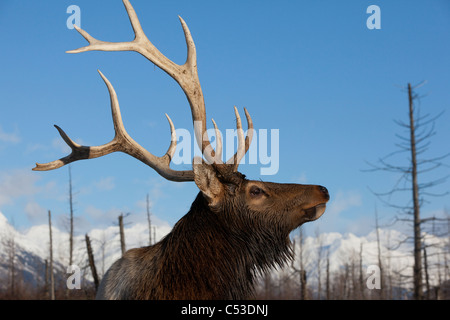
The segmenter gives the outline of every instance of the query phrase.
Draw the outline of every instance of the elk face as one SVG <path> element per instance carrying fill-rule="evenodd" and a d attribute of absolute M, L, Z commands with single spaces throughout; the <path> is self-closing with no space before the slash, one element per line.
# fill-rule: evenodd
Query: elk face
<path fill-rule="evenodd" d="M 285 184 L 251 180 L 247 180 L 240 172 L 233 172 L 232 168 L 215 166 L 204 163 L 194 166 L 195 182 L 207 200 L 211 209 L 219 214 L 233 212 L 238 215 L 259 221 L 265 221 L 269 225 L 282 226 L 288 233 L 306 222 L 317 220 L 324 213 L 329 197 L 326 187 L 315 185 Z"/>
<path fill-rule="evenodd" d="M 325 187 L 314 185 L 286 184 L 256 181 L 247 181 L 244 189 L 246 203 L 249 210 L 257 214 L 268 215 L 277 215 L 279 219 L 283 219 L 288 227 L 292 230 L 298 227 L 303 223 L 316 220 L 325 212 L 326 203 L 329 199 L 328 191 Z"/>

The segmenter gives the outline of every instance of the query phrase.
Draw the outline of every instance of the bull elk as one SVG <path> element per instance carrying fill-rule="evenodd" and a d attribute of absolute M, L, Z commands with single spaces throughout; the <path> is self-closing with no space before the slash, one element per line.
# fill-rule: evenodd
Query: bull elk
<path fill-rule="evenodd" d="M 214 150 L 207 135 L 205 105 L 197 71 L 196 50 L 191 34 L 184 20 L 180 18 L 187 45 L 187 61 L 182 65 L 176 64 L 163 55 L 146 37 L 135 12 L 128 0 L 123 1 L 135 34 L 134 40 L 129 42 L 106 42 L 95 39 L 85 31 L 76 26 L 77 30 L 90 44 L 67 53 L 77 53 L 91 51 L 136 51 L 170 75 L 182 88 L 190 105 L 196 140 L 204 158 L 194 158 L 192 170 L 178 171 L 170 168 L 170 163 L 176 148 L 177 138 L 172 120 L 166 115 L 171 129 L 171 143 L 165 155 L 157 157 L 138 144 L 126 131 L 123 124 L 116 92 L 106 77 L 99 72 L 109 91 L 115 136 L 109 143 L 99 146 L 83 146 L 76 143 L 60 128 L 55 125 L 62 138 L 72 150 L 71 154 L 58 160 L 44 164 L 37 164 L 33 170 L 43 171 L 52 170 L 78 160 L 96 158 L 118 151 L 124 152 L 148 165 L 164 178 L 173 181 L 194 181 L 200 190 L 188 213 L 177 222 L 170 233 L 153 246 L 132 249 L 112 265 L 103 278 L 97 294 L 97 299 L 244 299 L 252 296 L 257 275 L 292 258 L 292 249 L 289 237 L 290 232 L 304 223 L 318 219 L 324 213 L 329 194 L 325 187 L 314 185 L 286 184 L 249 180 L 236 169 L 249 148 L 253 133 L 253 121 L 245 108 L 248 130 L 245 138 L 239 113 L 235 107 L 238 138 L 237 152 L 225 163 L 222 159 L 222 142 L 218 138 Z M 213 119 L 214 129 L 218 132 L 217 126 Z"/>

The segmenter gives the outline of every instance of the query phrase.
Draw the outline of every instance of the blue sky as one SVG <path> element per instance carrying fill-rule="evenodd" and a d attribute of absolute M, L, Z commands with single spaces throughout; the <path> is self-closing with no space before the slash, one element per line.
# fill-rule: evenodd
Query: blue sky
<path fill-rule="evenodd" d="M 388 191 L 399 177 L 386 173 L 366 173 L 367 161 L 373 162 L 396 149 L 396 133 L 404 133 L 392 120 L 407 119 L 407 97 L 402 87 L 428 80 L 418 92 L 426 96 L 421 100 L 422 110 L 433 114 L 446 111 L 438 120 L 428 158 L 450 152 L 450 2 L 446 1 L 186 1 L 149 1 L 133 0 L 133 5 L 148 37 L 167 57 L 180 64 L 185 62 L 186 48 L 178 14 L 187 22 L 197 47 L 199 75 L 205 97 L 208 119 L 214 118 L 222 130 L 235 128 L 234 104 L 242 111 L 245 106 L 252 116 L 256 129 L 279 129 L 279 169 L 276 175 L 260 176 L 261 163 L 240 165 L 240 170 L 250 178 L 278 182 L 321 184 L 329 189 L 332 198 L 325 215 L 318 221 L 309 225 L 309 230 L 368 233 L 373 227 L 375 205 L 382 220 L 387 221 L 396 214 L 396 210 L 384 206 L 369 190 Z M 156 156 L 164 154 L 170 141 L 170 133 L 164 114 L 168 112 L 177 128 L 192 131 L 190 111 L 184 94 L 173 80 L 140 55 L 133 53 L 90 52 L 73 55 L 64 52 L 88 44 L 77 32 L 66 27 L 67 8 L 74 3 L 81 9 L 81 27 L 96 38 L 107 41 L 128 41 L 134 37 L 122 1 L 4 1 L 0 3 L 0 159 L 0 211 L 19 228 L 26 229 L 32 225 L 46 222 L 46 212 L 51 209 L 61 227 L 68 212 L 68 167 L 49 172 L 31 172 L 35 162 L 45 163 L 65 156 L 69 151 L 53 126 L 58 123 L 74 140 L 86 145 L 99 145 L 110 141 L 114 133 L 110 114 L 108 93 L 96 70 L 100 69 L 113 84 L 118 94 L 125 126 L 132 137 Z M 71 165 L 78 232 L 111 225 L 121 212 L 130 212 L 129 223 L 144 221 L 146 193 L 150 195 L 152 211 L 157 221 L 172 225 L 187 212 L 198 190 L 194 183 L 177 183 L 166 181 L 151 169 L 128 155 L 115 153 L 99 159 L 77 162 Z M 381 10 L 381 30 L 369 30 L 366 25 L 368 5 L 377 4 Z M 442 211 L 450 206 L 448 197 L 432 198 L 423 209 L 424 216 Z M 422 178 L 428 180 L 449 174 L 447 166 Z M 450 191 L 449 180 L 435 191 Z M 179 165 L 174 169 L 189 169 L 189 165 Z M 392 200 L 404 203 L 404 197 Z"/>

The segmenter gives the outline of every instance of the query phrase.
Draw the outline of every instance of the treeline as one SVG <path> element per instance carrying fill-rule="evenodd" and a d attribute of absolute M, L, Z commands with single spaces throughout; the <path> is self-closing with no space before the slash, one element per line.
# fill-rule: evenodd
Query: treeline
<path fill-rule="evenodd" d="M 319 231 L 314 237 L 304 238 L 302 227 L 298 236 L 294 237 L 294 260 L 281 270 L 276 270 L 261 276 L 256 293 L 255 299 L 345 300 L 362 299 L 413 299 L 412 252 L 398 249 L 407 242 L 392 241 L 390 251 L 381 243 L 377 232 L 376 251 L 371 244 L 362 242 L 358 245 L 341 250 L 333 255 L 330 254 L 330 245 Z M 89 254 L 88 237 L 86 237 L 86 245 L 79 249 L 84 251 L 75 262 L 79 265 L 80 286 L 76 289 L 68 289 L 68 283 L 72 285 L 71 274 L 64 265 L 53 261 L 53 272 L 51 272 L 50 257 L 44 260 L 28 253 L 16 243 L 13 235 L 3 235 L 0 244 L 3 253 L 0 266 L 8 271 L 0 280 L 0 299 L 52 299 L 52 290 L 54 294 L 54 299 L 91 299 L 95 298 L 97 284 L 93 281 L 93 265 L 101 263 L 101 255 L 97 251 L 97 260 L 93 258 L 94 252 Z M 422 246 L 424 299 L 450 299 L 449 242 L 444 236 L 424 235 L 424 241 Z M 378 266 L 378 273 L 368 272 L 368 265 Z M 101 278 L 105 270 L 101 267 L 97 276 Z M 123 225 L 119 224 L 119 233 L 124 234 Z M 118 247 L 124 247 L 124 242 L 114 244 Z M 50 278 L 53 273 L 53 286 Z M 339 268 L 333 267 L 339 264 Z M 368 245 L 372 246 L 370 251 Z"/>
<path fill-rule="evenodd" d="M 75 239 L 73 235 L 73 219 L 70 219 L 70 231 L 67 243 L 58 243 L 56 251 L 53 242 L 52 214 L 48 211 L 48 242 L 42 244 L 48 253 L 46 259 L 36 256 L 20 246 L 15 239 L 16 235 L 13 229 L 7 230 L 0 235 L 0 270 L 6 270 L 5 274 L 0 272 L 0 299 L 32 299 L 41 300 L 45 299 L 52 300 L 75 299 L 94 299 L 100 281 L 106 270 L 105 252 L 106 246 L 117 246 L 123 255 L 126 251 L 124 219 L 129 215 L 121 213 L 118 217 L 117 232 L 120 236 L 120 242 L 114 243 L 103 234 L 99 239 L 91 239 L 87 233 L 84 237 L 83 242 L 74 246 Z M 155 228 L 151 223 L 151 216 L 149 202 L 147 195 L 147 219 L 149 232 L 148 245 L 154 244 L 156 237 Z M 92 240 L 97 243 L 98 252 L 94 252 L 91 244 Z"/>
<path fill-rule="evenodd" d="M 39 257 L 29 252 L 18 244 L 13 233 L 2 234 L 0 238 L 0 270 L 7 270 L 0 277 L 0 299 L 5 300 L 9 299 L 14 300 L 29 300 L 27 299 L 40 300 L 83 299 L 93 299 L 95 296 L 95 288 L 89 273 L 89 261 L 83 257 L 82 261 L 79 261 L 80 271 L 80 290 L 70 290 L 67 285 L 68 278 L 70 275 L 67 271 L 67 267 L 53 260 L 51 241 L 50 241 L 48 258 L 43 260 Z M 42 245 L 48 246 L 48 243 Z"/>
<path fill-rule="evenodd" d="M 310 300 L 397 300 L 414 299 L 414 286 L 412 249 L 410 252 L 399 250 L 400 246 L 407 244 L 409 239 L 405 238 L 400 242 L 396 241 L 392 243 L 390 248 L 383 247 L 378 236 L 377 241 L 378 250 L 375 256 L 364 251 L 365 243 L 361 242 L 358 249 L 350 248 L 345 251 L 340 251 L 336 262 L 330 257 L 329 244 L 324 244 L 322 235 L 318 233 L 307 245 L 315 244 L 314 248 L 305 248 L 305 240 L 300 230 L 300 235 L 295 238 L 295 260 L 281 269 L 262 276 L 257 289 L 256 299 L 287 299 Z M 450 300 L 450 240 L 443 237 L 438 238 L 431 235 L 424 235 L 422 247 L 423 257 L 422 268 L 424 293 L 423 300 Z M 333 270 L 330 266 L 334 263 L 339 263 L 339 268 Z M 373 269 L 367 266 L 376 266 Z"/>

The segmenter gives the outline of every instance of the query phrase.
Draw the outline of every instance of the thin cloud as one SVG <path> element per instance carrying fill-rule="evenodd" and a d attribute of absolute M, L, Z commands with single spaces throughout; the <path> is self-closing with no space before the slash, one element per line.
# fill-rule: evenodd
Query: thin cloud
<path fill-rule="evenodd" d="M 330 203 L 327 210 L 328 214 L 334 216 L 339 215 L 343 212 L 353 207 L 357 207 L 362 205 L 361 195 L 355 191 L 338 191 L 334 199 Z"/>
<path fill-rule="evenodd" d="M 43 208 L 41 205 L 34 201 L 29 201 L 25 206 L 24 211 L 26 214 L 28 219 L 33 222 L 36 223 L 44 223 L 47 218 L 47 209 Z"/>
<path fill-rule="evenodd" d="M 7 204 L 11 204 L 18 198 L 25 196 L 31 196 L 36 194 L 41 190 L 36 184 L 39 178 L 37 175 L 33 175 L 29 169 L 23 170 L 18 169 L 8 172 L 0 172 L 0 207 Z"/>
<path fill-rule="evenodd" d="M 323 216 L 314 223 L 316 228 L 324 232 L 337 232 L 344 233 L 354 231 L 354 226 L 359 225 L 359 229 L 361 227 L 359 219 L 350 218 L 348 214 L 351 210 L 353 212 L 355 208 L 361 207 L 363 203 L 361 195 L 358 191 L 343 191 L 341 190 L 336 192 L 331 201 L 327 204 L 327 208 Z"/>
<path fill-rule="evenodd" d="M 18 133 L 18 131 L 16 128 L 15 132 L 11 133 L 4 132 L 1 126 L 0 127 L 0 142 L 11 143 L 15 144 L 20 142 L 21 140 L 21 139 Z"/>
<path fill-rule="evenodd" d="M 115 187 L 114 177 L 105 177 L 107 178 L 103 178 L 98 181 L 94 183 L 96 188 L 99 190 L 104 191 L 108 191 L 114 189 Z"/>
<path fill-rule="evenodd" d="M 309 181 L 308 180 L 305 172 L 303 172 L 299 175 L 294 177 L 294 178 L 292 182 L 294 183 L 305 184 Z"/>

